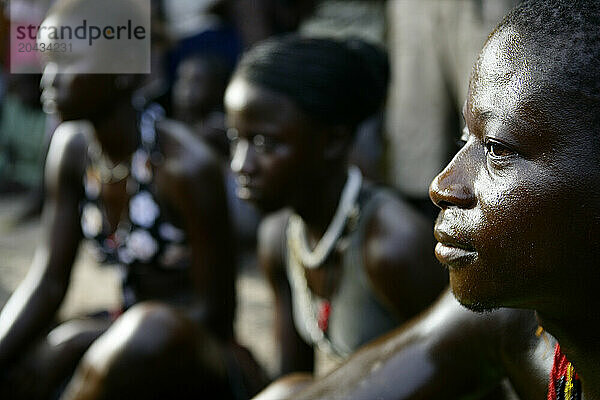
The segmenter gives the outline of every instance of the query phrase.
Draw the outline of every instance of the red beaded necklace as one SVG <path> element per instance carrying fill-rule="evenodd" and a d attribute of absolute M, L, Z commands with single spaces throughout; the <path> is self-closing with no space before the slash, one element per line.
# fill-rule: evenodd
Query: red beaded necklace
<path fill-rule="evenodd" d="M 547 400 L 582 400 L 582 391 L 581 382 L 571 363 L 561 351 L 560 346 L 557 342 L 555 350 L 554 361 L 550 376 L 548 395 Z"/>

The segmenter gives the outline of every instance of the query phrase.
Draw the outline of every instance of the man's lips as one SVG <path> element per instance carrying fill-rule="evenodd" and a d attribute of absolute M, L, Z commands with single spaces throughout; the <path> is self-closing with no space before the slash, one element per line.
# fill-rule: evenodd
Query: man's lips
<path fill-rule="evenodd" d="M 451 268 L 458 268 L 463 267 L 471 263 L 476 258 L 477 254 L 476 250 L 467 242 L 436 228 L 434 231 L 434 235 L 438 243 L 435 248 L 435 254 L 437 259 L 442 263 L 449 266 Z"/>
<path fill-rule="evenodd" d="M 475 251 L 474 247 L 467 242 L 469 241 L 459 239 L 452 235 L 436 227 L 434 230 L 434 236 L 438 242 L 439 242 L 450 247 L 454 247 L 462 249 L 468 251 Z"/>

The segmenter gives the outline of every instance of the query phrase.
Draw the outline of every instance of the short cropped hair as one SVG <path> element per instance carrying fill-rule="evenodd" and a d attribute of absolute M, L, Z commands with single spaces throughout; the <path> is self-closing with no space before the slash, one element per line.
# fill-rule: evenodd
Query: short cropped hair
<path fill-rule="evenodd" d="M 534 66 L 533 71 L 534 78 L 543 90 L 549 89 L 546 99 L 571 113 L 571 122 L 593 129 L 600 135 L 600 1 L 592 0 L 526 0 L 509 13 L 492 34 L 510 29 L 518 33 L 524 46 L 528 60 Z M 575 122 L 574 116 L 580 119 Z"/>

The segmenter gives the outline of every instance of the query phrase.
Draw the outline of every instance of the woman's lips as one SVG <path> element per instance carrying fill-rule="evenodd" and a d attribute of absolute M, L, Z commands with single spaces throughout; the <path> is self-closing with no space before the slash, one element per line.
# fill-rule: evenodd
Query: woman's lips
<path fill-rule="evenodd" d="M 259 196 L 260 190 L 258 186 L 254 180 L 248 176 L 244 174 L 239 174 L 235 176 L 236 186 L 236 193 L 237 197 L 243 200 L 256 200 Z"/>
<path fill-rule="evenodd" d="M 260 196 L 260 191 L 258 187 L 254 185 L 250 184 L 241 184 L 238 182 L 236 186 L 236 193 L 237 197 L 243 200 L 248 200 L 250 201 L 258 199 Z"/>
<path fill-rule="evenodd" d="M 472 263 L 478 254 L 471 245 L 452 236 L 442 231 L 436 229 L 434 231 L 434 235 L 438 243 L 435 248 L 435 256 L 442 264 L 446 265 L 450 268 L 460 268 Z"/>
<path fill-rule="evenodd" d="M 237 197 L 243 200 L 252 200 L 256 198 L 257 193 L 255 189 L 251 187 L 247 186 L 238 186 L 236 189 L 236 193 Z"/>

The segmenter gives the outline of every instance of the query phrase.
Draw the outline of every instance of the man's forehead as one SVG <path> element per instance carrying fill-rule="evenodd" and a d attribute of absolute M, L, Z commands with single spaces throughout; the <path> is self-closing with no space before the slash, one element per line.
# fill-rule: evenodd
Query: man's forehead
<path fill-rule="evenodd" d="M 491 113 L 501 115 L 510 113 L 518 108 L 526 98 L 529 90 L 533 88 L 533 81 L 532 66 L 527 56 L 525 47 L 519 34 L 510 28 L 506 28 L 501 31 L 497 31 L 489 38 L 476 63 L 471 78 L 467 106 L 465 110 L 474 114 L 487 114 Z"/>

